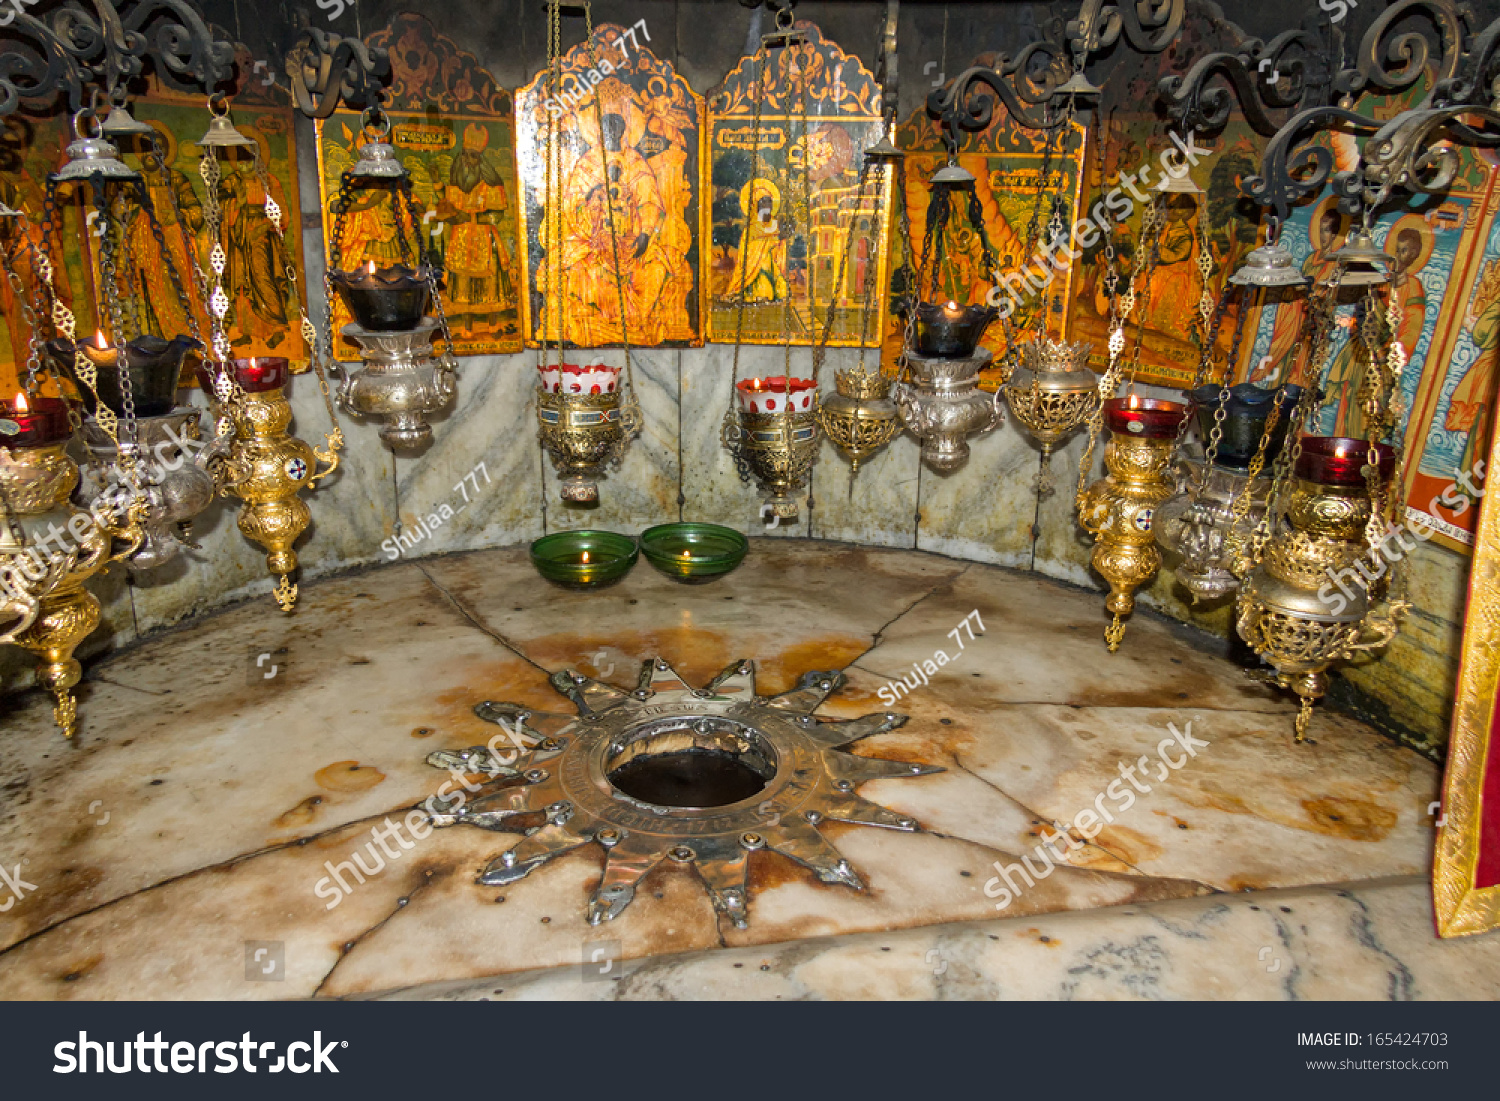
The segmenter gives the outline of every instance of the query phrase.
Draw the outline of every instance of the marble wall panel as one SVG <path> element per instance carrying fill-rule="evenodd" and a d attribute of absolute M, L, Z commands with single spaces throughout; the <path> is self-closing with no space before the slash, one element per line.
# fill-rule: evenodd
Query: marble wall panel
<path fill-rule="evenodd" d="M 389 525 L 377 540 L 381 560 L 390 560 L 393 552 L 415 557 L 535 539 L 543 533 L 542 463 L 547 460 L 538 442 L 533 401 L 536 374 L 532 355 L 526 353 L 502 357 L 466 357 L 461 363 L 458 399 L 453 409 L 434 425 L 434 440 L 423 453 L 396 456 L 396 487 L 403 538 L 418 541 L 410 547 L 388 540 L 395 532 Z M 453 516 L 441 515 L 444 504 Z M 434 526 L 432 515 L 443 522 Z"/>
<path fill-rule="evenodd" d="M 848 461 L 825 437 L 812 478 L 816 504 L 811 522 L 815 537 L 859 543 L 910 548 L 915 544 L 919 458 L 917 442 L 903 431 L 876 455 L 863 461 L 857 474 L 851 475 Z M 859 365 L 859 349 L 830 349 L 820 379 L 823 395 L 834 393 L 834 372 Z M 879 368 L 879 352 L 867 350 L 863 365 L 870 373 Z"/>

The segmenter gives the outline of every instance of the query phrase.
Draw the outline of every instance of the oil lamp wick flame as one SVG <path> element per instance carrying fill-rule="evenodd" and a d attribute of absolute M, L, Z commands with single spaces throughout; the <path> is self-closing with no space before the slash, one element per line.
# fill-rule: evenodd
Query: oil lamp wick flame
<path fill-rule="evenodd" d="M 368 263 L 366 270 L 366 274 L 373 276 L 375 272 L 375 263 L 372 258 Z"/>
<path fill-rule="evenodd" d="M 107 347 L 106 341 L 102 330 L 96 330 L 96 347 L 103 352 Z"/>
<path fill-rule="evenodd" d="M 1139 409 L 1139 397 L 1134 393 L 1129 394 L 1129 400 L 1128 404 L 1131 409 Z"/>
<path fill-rule="evenodd" d="M 1346 457 L 1347 453 L 1346 447 L 1342 443 L 1335 446 L 1333 457 L 1336 459 L 1342 459 Z"/>
<path fill-rule="evenodd" d="M 15 411 L 19 414 L 25 414 L 29 412 L 29 404 L 26 399 L 25 391 L 18 391 L 14 404 Z"/>
<path fill-rule="evenodd" d="M 589 561 L 589 552 L 586 550 L 582 552 L 582 556 L 581 560 L 583 564 L 587 564 Z"/>

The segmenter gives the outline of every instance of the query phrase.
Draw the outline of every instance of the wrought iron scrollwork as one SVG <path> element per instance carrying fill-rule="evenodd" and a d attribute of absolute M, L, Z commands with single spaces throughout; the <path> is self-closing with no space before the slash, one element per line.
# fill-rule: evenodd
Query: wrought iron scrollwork
<path fill-rule="evenodd" d="M 1307 197 L 1317 193 L 1334 174 L 1335 163 L 1332 151 L 1315 143 L 1317 135 L 1335 126 L 1343 126 L 1357 134 L 1373 134 L 1380 125 L 1350 109 L 1334 106 L 1320 106 L 1300 112 L 1285 124 L 1268 143 L 1262 158 L 1260 173 L 1241 180 L 1241 191 L 1253 201 L 1274 211 L 1278 224 L 1284 224 L 1294 206 Z M 1354 192 L 1341 190 L 1341 207 L 1348 212 L 1354 212 Z M 1346 179 L 1334 181 L 1336 190 L 1350 182 Z"/>
<path fill-rule="evenodd" d="M 930 93 L 927 103 L 928 113 L 941 120 L 951 145 L 956 145 L 960 130 L 982 130 L 991 123 L 997 96 L 1014 122 L 1032 130 L 1051 130 L 1063 124 L 1067 113 L 1061 110 L 1049 111 L 1048 106 L 1070 94 L 1069 78 L 1080 79 L 1090 56 L 1107 51 L 1124 36 L 1134 50 L 1148 54 L 1162 51 L 1175 39 L 1183 21 L 1186 0 L 1141 0 L 1115 5 L 1099 0 L 1084 0 L 1077 16 L 1066 24 L 1063 43 L 1045 40 L 1030 43 L 1013 56 L 1003 54 L 993 67 L 975 66 L 963 72 L 946 88 Z M 995 96 L 987 95 L 977 85 L 985 85 Z"/>
<path fill-rule="evenodd" d="M 109 90 L 142 73 L 145 59 L 151 59 L 159 72 L 210 91 L 232 79 L 234 68 L 234 44 L 216 37 L 201 15 L 187 0 L 139 0 L 127 9 L 124 0 L 118 8 L 111 0 L 91 0 L 93 11 L 72 4 L 52 12 L 46 21 L 25 13 L 18 5 L 2 26 L 26 46 L 0 55 L 0 118 L 15 112 L 23 101 L 49 101 L 59 92 L 65 93 L 72 113 L 84 107 L 85 88 L 97 82 Z"/>
<path fill-rule="evenodd" d="M 1267 42 L 1252 38 L 1235 51 L 1216 51 L 1197 60 L 1185 75 L 1165 77 L 1158 86 L 1168 112 L 1177 119 L 1181 130 L 1217 131 L 1225 125 L 1236 102 L 1250 126 L 1266 137 L 1273 135 L 1296 114 L 1328 103 L 1335 77 L 1320 39 L 1307 31 L 1289 30 Z"/>
<path fill-rule="evenodd" d="M 1077 18 L 1067 24 L 1066 32 L 1070 47 L 1076 55 L 1080 50 L 1086 55 L 1105 51 L 1118 42 L 1122 29 L 1131 47 L 1141 53 L 1159 53 L 1175 39 L 1181 27 L 1185 11 L 1183 0 L 1130 0 L 1117 6 L 1100 0 L 1085 0 Z"/>
<path fill-rule="evenodd" d="M 377 105 L 377 92 L 391 77 L 391 65 L 387 49 L 369 46 L 358 38 L 340 36 L 309 27 L 303 39 L 288 53 L 285 66 L 299 110 L 310 118 L 327 119 L 342 101 L 347 107 L 357 109 Z"/>
<path fill-rule="evenodd" d="M 1401 91 L 1415 83 L 1425 72 L 1433 53 L 1434 42 L 1428 33 L 1435 33 L 1439 58 L 1437 79 L 1439 83 L 1453 80 L 1463 55 L 1465 21 L 1471 17 L 1466 7 L 1449 0 L 1397 0 L 1373 21 L 1362 37 L 1353 67 L 1341 71 L 1335 81 L 1335 93 L 1340 96 L 1356 95 L 1371 89 L 1388 94 Z M 1413 29 L 1409 16 L 1425 16 L 1432 29 Z M 1398 33 L 1391 33 L 1398 23 L 1410 28 Z"/>
<path fill-rule="evenodd" d="M 1441 193 L 1451 185 L 1460 164 L 1456 146 L 1492 148 L 1500 145 L 1500 19 L 1470 35 L 1472 12 L 1450 0 L 1398 0 L 1372 21 L 1362 36 L 1354 65 L 1304 87 L 1304 105 L 1275 131 L 1263 155 L 1260 173 L 1242 181 L 1241 192 L 1285 220 L 1292 207 L 1330 182 L 1345 212 L 1371 211 L 1387 202 L 1398 192 Z M 1199 61 L 1181 81 L 1162 81 L 1162 93 L 1185 119 L 1223 122 L 1231 105 L 1226 87 L 1207 84 L 1216 71 L 1212 55 Z M 1383 123 L 1354 111 L 1354 97 L 1367 90 L 1388 94 L 1410 88 L 1431 66 L 1435 66 L 1434 82 L 1422 102 Z M 1332 128 L 1367 139 L 1356 167 L 1336 173 L 1332 152 L 1317 143 L 1318 135 Z M 1231 78 L 1243 113 L 1258 130 L 1264 131 L 1269 93 Z M 1243 77 L 1248 49 L 1235 64 Z"/>

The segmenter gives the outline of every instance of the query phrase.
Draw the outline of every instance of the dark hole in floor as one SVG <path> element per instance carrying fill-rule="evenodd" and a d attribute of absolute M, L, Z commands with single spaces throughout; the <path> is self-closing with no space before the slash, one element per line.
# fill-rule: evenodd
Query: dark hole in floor
<path fill-rule="evenodd" d="M 681 751 L 635 757 L 609 773 L 608 778 L 616 788 L 635 799 L 660 806 L 679 807 L 714 807 L 732 804 L 755 795 L 766 787 L 766 779 L 735 755 L 711 750 L 694 748 Z"/>

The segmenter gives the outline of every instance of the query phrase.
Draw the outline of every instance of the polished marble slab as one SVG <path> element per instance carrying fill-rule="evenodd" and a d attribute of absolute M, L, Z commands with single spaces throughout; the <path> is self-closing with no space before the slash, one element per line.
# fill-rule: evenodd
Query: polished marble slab
<path fill-rule="evenodd" d="M 1087 623 L 1095 611 L 1091 595 L 1044 578 L 929 554 L 792 539 L 756 539 L 741 570 L 706 586 L 682 586 L 642 563 L 618 585 L 589 594 L 562 590 L 537 580 L 522 547 L 425 558 L 307 585 L 297 615 L 285 618 L 258 602 L 204 617 L 95 665 L 83 696 L 84 734 L 72 745 L 57 737 L 40 694 L 22 696 L 0 742 L 0 860 L 23 865 L 37 889 L 0 917 L 0 990 L 28 997 L 358 997 L 545 968 L 574 968 L 597 938 L 618 942 L 621 959 L 639 961 L 691 952 L 782 951 L 771 946 L 981 923 L 1220 897 L 1217 893 L 1419 875 L 1428 857 L 1436 767 L 1352 720 L 1320 715 L 1315 746 L 1290 745 L 1289 709 L 1157 617 L 1140 616 L 1138 658 L 1108 657 Z M 481 700 L 511 700 L 537 710 L 544 729 L 572 712 L 545 677 L 564 666 L 630 686 L 640 660 L 661 655 L 698 683 L 741 656 L 758 661 L 761 692 L 783 691 L 808 669 L 846 669 L 850 682 L 821 711 L 841 719 L 890 708 L 880 690 L 952 641 L 946 633 L 977 608 L 985 626 L 953 662 L 894 704 L 911 722 L 852 747 L 860 754 L 942 765 L 944 773 L 863 784 L 864 796 L 917 818 L 921 833 L 827 824 L 828 835 L 867 883 L 864 892 L 819 883 L 782 857 L 760 852 L 752 863 L 750 927 L 720 926 L 692 868 L 661 866 L 618 921 L 591 929 L 581 915 L 602 858 L 590 845 L 503 889 L 478 887 L 474 874 L 515 836 L 460 827 L 422 834 L 405 817 L 446 780 L 425 755 L 487 742 L 498 730 L 472 713 Z M 1132 760 L 1157 751 L 1168 722 L 1188 722 L 1210 745 L 1087 841 L 1077 818 Z M 274 983 L 245 978 L 245 942 L 281 942 L 286 978 Z M 1036 877 L 1002 902 L 998 872 L 1029 858 Z"/>
<path fill-rule="evenodd" d="M 597 946 L 571 966 L 494 976 L 484 981 L 433 984 L 388 995 L 400 999 L 537 1001 L 544 1000 L 1084 1000 L 1147 1001 L 1491 1000 L 1500 981 L 1500 938 L 1484 937 L 1443 942 L 1431 936 L 1432 911 L 1426 879 L 1402 878 L 1355 886 L 1333 886 L 1227 895 L 878 933 L 834 936 L 630 962 L 605 955 Z"/>

